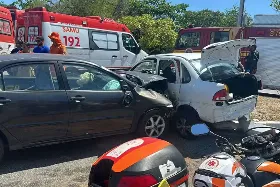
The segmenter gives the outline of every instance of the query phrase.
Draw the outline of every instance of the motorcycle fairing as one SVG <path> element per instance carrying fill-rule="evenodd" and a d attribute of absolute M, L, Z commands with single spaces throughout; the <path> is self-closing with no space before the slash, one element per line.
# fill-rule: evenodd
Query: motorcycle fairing
<path fill-rule="evenodd" d="M 196 172 L 194 176 L 193 183 L 195 187 L 202 187 L 206 186 L 211 187 L 232 187 L 237 185 L 241 183 L 241 178 L 234 177 L 238 174 L 243 175 L 241 176 L 246 176 L 246 170 L 243 165 L 230 155 L 226 153 L 219 153 L 213 155 L 204 161 Z"/>
<path fill-rule="evenodd" d="M 257 168 L 257 171 L 260 171 L 272 173 L 279 175 L 280 175 L 280 165 L 276 163 L 267 161 L 263 163 Z"/>
<path fill-rule="evenodd" d="M 279 187 L 280 185 L 280 180 L 276 180 L 271 182 L 270 183 L 263 186 L 264 187 Z"/>

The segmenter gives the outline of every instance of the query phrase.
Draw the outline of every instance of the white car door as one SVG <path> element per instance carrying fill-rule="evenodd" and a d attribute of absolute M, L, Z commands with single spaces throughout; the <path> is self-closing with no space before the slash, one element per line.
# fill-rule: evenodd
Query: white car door
<path fill-rule="evenodd" d="M 100 31 L 94 30 L 89 30 L 90 50 L 90 61 L 105 67 L 121 67 L 122 65 L 121 63 L 120 40 L 119 34 L 115 32 Z"/>
<path fill-rule="evenodd" d="M 135 65 L 137 63 L 141 61 L 144 57 L 148 56 L 148 54 L 142 50 L 141 50 L 139 46 L 131 34 L 127 33 L 120 33 L 121 37 L 120 35 L 121 56 L 121 62 L 122 66 L 127 67 L 131 67 Z"/>
<path fill-rule="evenodd" d="M 180 68 L 179 70 L 180 65 L 180 61 L 176 59 L 172 58 L 161 58 L 159 59 L 158 68 L 158 73 L 159 75 L 164 77 L 167 78 L 168 82 L 168 93 L 169 98 L 173 103 L 176 106 L 178 104 L 179 100 L 181 83 L 180 78 Z"/>

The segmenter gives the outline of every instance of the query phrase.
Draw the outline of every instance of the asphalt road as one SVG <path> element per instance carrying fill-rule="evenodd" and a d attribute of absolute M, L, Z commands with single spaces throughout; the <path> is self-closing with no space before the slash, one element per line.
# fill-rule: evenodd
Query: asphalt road
<path fill-rule="evenodd" d="M 130 135 L 122 135 L 68 143 L 36 148 L 10 152 L 0 166 L 0 187 L 18 187 L 51 187 L 70 187 L 87 186 L 89 172 L 91 165 L 98 156 L 110 149 L 122 143 L 135 138 L 131 133 Z M 204 156 L 219 151 L 214 142 L 214 138 L 208 136 L 200 137 L 196 140 L 188 141 L 178 137 L 176 133 L 172 133 L 165 139 L 177 147 L 186 159 L 190 166 L 189 169 L 191 173 L 199 166 Z M 231 135 L 233 140 L 237 140 L 237 138 Z"/>

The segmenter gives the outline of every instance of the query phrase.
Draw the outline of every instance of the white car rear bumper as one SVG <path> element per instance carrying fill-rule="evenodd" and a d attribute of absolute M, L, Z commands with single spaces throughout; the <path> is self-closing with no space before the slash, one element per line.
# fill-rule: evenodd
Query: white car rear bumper
<path fill-rule="evenodd" d="M 245 115 L 248 115 L 255 109 L 257 100 L 257 96 L 251 96 L 241 100 L 229 103 L 224 102 L 223 106 L 216 106 L 214 103 L 214 108 L 212 104 L 211 108 L 209 105 L 208 111 L 209 110 L 214 112 L 206 112 L 210 115 L 213 115 L 211 116 L 200 116 L 201 118 L 202 119 L 208 122 L 212 123 L 216 123 L 226 121 L 231 121 L 240 118 Z"/>

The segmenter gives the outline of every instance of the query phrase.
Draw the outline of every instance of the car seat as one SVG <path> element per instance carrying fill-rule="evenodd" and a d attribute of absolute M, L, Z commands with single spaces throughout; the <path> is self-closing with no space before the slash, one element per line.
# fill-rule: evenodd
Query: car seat
<path fill-rule="evenodd" d="M 49 67 L 49 65 L 38 65 L 35 70 L 35 77 L 36 75 L 35 82 L 35 89 L 38 90 L 55 90 Z"/>
<path fill-rule="evenodd" d="M 163 71 L 163 75 L 162 76 L 166 78 L 167 78 L 167 79 L 169 83 L 175 83 L 176 79 L 176 76 L 172 71 L 171 67 L 166 67 Z"/>

